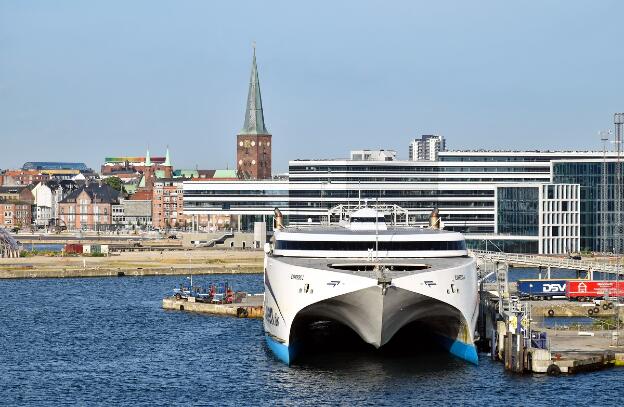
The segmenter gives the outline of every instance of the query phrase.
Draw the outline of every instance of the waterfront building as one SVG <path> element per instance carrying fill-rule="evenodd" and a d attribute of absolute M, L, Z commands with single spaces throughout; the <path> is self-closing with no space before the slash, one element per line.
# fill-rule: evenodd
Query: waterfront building
<path fill-rule="evenodd" d="M 419 139 L 415 139 L 410 142 L 409 147 L 409 161 L 416 161 L 423 160 L 432 161 L 436 161 L 440 152 L 446 151 L 446 143 L 444 137 L 437 135 L 424 135 Z"/>
<path fill-rule="evenodd" d="M 152 210 L 152 224 L 154 228 L 162 229 L 177 228 L 183 228 L 187 226 L 188 217 L 184 214 L 183 207 L 183 178 L 161 178 L 154 181 L 153 189 Z"/>
<path fill-rule="evenodd" d="M 140 192 L 128 199 L 120 199 L 118 204 L 112 205 L 112 222 L 115 227 L 118 228 L 122 226 L 127 228 L 136 227 L 150 227 L 152 224 L 152 203 L 151 194 L 143 194 Z"/>
<path fill-rule="evenodd" d="M 506 251 L 544 253 L 569 253 L 585 249 L 584 241 L 583 190 L 579 183 L 553 177 L 552 166 L 556 160 L 595 160 L 602 156 L 602 152 L 500 151 L 453 151 L 439 153 L 438 161 L 411 161 L 299 160 L 289 161 L 288 180 L 228 181 L 188 181 L 184 183 L 185 214 L 230 215 L 238 219 L 242 228 L 249 228 L 254 221 L 266 219 L 270 222 L 274 206 L 280 208 L 291 225 L 325 222 L 328 209 L 341 204 L 362 204 L 366 202 L 400 206 L 408 211 L 409 224 L 425 226 L 432 209 L 439 209 L 445 229 L 465 233 L 468 245 L 474 248 L 499 248 Z"/>
<path fill-rule="evenodd" d="M 258 72 L 256 61 L 255 48 L 254 49 L 251 74 L 246 109 L 244 124 L 236 139 L 237 145 L 237 165 L 238 177 L 244 179 L 270 179 L 272 174 L 272 136 L 265 126 L 264 117 Z"/>
<path fill-rule="evenodd" d="M 580 184 L 580 200 L 581 248 L 586 251 L 607 252 L 616 252 L 618 245 L 614 238 L 616 231 L 617 218 L 616 205 L 616 188 L 617 184 L 616 175 L 617 160 L 610 157 L 606 159 L 578 160 L 568 159 L 556 160 L 551 163 L 552 169 L 552 180 L 557 183 Z M 624 244 L 620 242 L 620 250 L 624 249 Z"/>
<path fill-rule="evenodd" d="M 59 216 L 61 225 L 66 226 L 68 230 L 110 230 L 112 227 L 112 206 L 119 203 L 120 196 L 119 192 L 108 185 L 104 183 L 88 183 L 76 189 L 70 193 L 59 202 Z"/>
<path fill-rule="evenodd" d="M 32 188 L 32 193 L 34 197 L 33 223 L 40 227 L 47 227 L 57 219 L 59 214 L 59 203 L 63 197 L 63 189 L 60 184 L 54 181 L 49 181 L 47 182 L 40 182 Z"/>

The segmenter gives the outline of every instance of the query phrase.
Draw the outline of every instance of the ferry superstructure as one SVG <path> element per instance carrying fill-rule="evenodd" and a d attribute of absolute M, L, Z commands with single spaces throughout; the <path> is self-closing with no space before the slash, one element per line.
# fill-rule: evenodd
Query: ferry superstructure
<path fill-rule="evenodd" d="M 339 223 L 304 227 L 283 227 L 278 209 L 273 242 L 267 245 L 264 265 L 265 309 L 264 326 L 268 347 L 283 362 L 289 364 L 298 356 L 304 326 L 312 321 L 335 321 L 352 329 L 366 342 L 378 348 L 388 343 L 400 329 L 412 323 L 418 323 L 454 355 L 474 364 L 478 363 L 474 337 L 478 313 L 477 273 L 475 258 L 469 257 L 463 236 L 459 233 L 430 228 L 415 228 L 386 223 L 386 219 L 394 216 L 381 208 L 358 207 L 351 211 L 341 210 Z"/>

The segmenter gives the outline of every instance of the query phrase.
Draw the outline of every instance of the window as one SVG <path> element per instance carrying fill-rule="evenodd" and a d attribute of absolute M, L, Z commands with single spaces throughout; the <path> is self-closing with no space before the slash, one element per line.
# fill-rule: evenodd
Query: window
<path fill-rule="evenodd" d="M 316 250 L 339 251 L 363 251 L 374 250 L 376 245 L 374 241 L 292 241 L 278 240 L 276 243 L 276 250 Z M 461 240 L 459 241 L 381 241 L 378 244 L 380 251 L 428 251 L 451 250 L 466 250 L 465 241 Z"/>

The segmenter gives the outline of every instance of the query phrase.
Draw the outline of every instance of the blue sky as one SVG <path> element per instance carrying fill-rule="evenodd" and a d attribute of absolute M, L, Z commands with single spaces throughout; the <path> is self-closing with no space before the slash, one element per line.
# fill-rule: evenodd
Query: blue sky
<path fill-rule="evenodd" d="M 235 136 L 243 123 L 251 59 L 251 43 L 256 41 L 266 123 L 274 138 L 274 170 L 285 171 L 288 159 L 345 157 L 352 148 L 390 148 L 406 159 L 408 140 L 421 134 L 437 133 L 445 136 L 450 149 L 600 149 L 598 130 L 612 128 L 612 113 L 624 110 L 623 59 L 624 1 L 477 1 L 317 1 L 313 2 L 235 1 L 68 1 L 0 0 L 0 168 L 19 167 L 24 161 L 45 160 L 83 161 L 98 169 L 105 156 L 140 155 L 149 144 L 153 155 L 161 155 L 169 144 L 175 167 L 233 168 L 235 164 Z"/>

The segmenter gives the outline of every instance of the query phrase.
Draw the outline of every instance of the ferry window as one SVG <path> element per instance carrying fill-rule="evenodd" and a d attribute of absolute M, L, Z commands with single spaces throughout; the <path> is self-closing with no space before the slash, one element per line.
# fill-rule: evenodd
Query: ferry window
<path fill-rule="evenodd" d="M 278 240 L 276 243 L 276 250 L 312 250 L 335 251 L 362 251 L 375 250 L 375 241 L 294 241 Z M 432 251 L 455 250 L 466 250 L 465 240 L 457 241 L 380 241 L 378 245 L 379 251 Z"/>
<path fill-rule="evenodd" d="M 366 222 L 373 223 L 377 221 L 380 222 L 385 222 L 385 218 L 383 217 L 378 217 L 377 219 L 374 217 L 354 217 L 349 220 L 352 222 Z"/>

